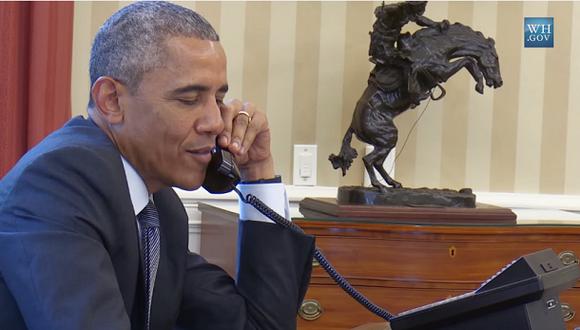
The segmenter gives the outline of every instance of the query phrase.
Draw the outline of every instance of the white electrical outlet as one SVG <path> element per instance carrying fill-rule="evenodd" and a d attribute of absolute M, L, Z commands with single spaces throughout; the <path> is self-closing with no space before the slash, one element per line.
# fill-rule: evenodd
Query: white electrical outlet
<path fill-rule="evenodd" d="M 294 145 L 293 166 L 293 185 L 302 186 L 316 186 L 317 166 L 317 145 Z"/>
<path fill-rule="evenodd" d="M 391 178 L 395 179 L 395 162 L 396 148 L 393 148 L 383 163 L 383 167 L 386 171 L 391 177 Z M 369 176 L 363 164 L 364 175 L 363 184 L 366 188 L 371 186 Z M 373 169 L 378 180 L 383 184 L 388 185 L 376 169 Z M 366 145 L 365 150 L 365 156 L 374 150 L 374 146 L 370 145 Z"/>

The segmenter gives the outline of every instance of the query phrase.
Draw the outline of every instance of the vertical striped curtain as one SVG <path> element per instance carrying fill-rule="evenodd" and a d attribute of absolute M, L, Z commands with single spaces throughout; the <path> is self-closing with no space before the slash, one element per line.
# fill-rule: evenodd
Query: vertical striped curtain
<path fill-rule="evenodd" d="M 70 95 L 71 79 L 73 13 L 74 2 L 0 2 L 0 177 L 4 176 L 20 157 L 49 133 L 62 125 L 71 115 Z"/>

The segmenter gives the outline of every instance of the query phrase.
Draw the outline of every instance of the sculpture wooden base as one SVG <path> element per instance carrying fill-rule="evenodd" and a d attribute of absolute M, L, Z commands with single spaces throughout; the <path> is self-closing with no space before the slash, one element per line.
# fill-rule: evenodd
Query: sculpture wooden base
<path fill-rule="evenodd" d="M 446 207 L 475 208 L 476 204 L 476 198 L 471 189 L 465 188 L 458 191 L 449 189 L 417 188 L 388 188 L 385 192 L 381 192 L 376 188 L 356 186 L 343 186 L 338 188 L 337 200 L 339 204 L 362 205 L 378 205 L 418 207 Z"/>
<path fill-rule="evenodd" d="M 351 221 L 380 222 L 426 224 L 456 224 L 467 225 L 490 224 L 516 224 L 516 214 L 509 209 L 483 204 L 477 204 L 475 208 L 445 208 L 441 207 L 435 208 L 421 207 L 387 206 L 351 205 L 339 204 L 336 199 L 330 198 L 306 198 L 300 202 L 299 207 L 300 211 L 305 217 L 310 219 L 323 218 L 327 220 L 334 218 L 338 221 L 346 220 Z"/>

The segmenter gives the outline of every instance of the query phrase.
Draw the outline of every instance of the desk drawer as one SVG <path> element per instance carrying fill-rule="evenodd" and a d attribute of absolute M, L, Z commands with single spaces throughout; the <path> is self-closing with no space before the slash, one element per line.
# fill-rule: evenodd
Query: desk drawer
<path fill-rule="evenodd" d="M 405 235 L 399 234 L 395 237 L 363 237 L 317 236 L 317 244 L 328 259 L 344 276 L 404 280 L 467 283 L 478 283 L 484 281 L 513 260 L 523 255 L 551 247 L 557 254 L 563 251 L 580 251 L 580 245 L 576 237 L 576 242 L 558 241 L 548 236 L 537 235 L 531 236 L 507 235 L 499 236 L 483 235 L 445 236 L 426 233 L 409 233 Z M 323 270 L 315 269 L 315 275 L 322 275 Z"/>
<path fill-rule="evenodd" d="M 367 323 L 384 321 L 367 310 L 336 285 L 311 285 L 307 292 L 305 300 L 316 300 L 322 311 L 317 319 L 308 321 L 298 316 L 298 329 L 303 330 L 330 330 L 349 329 Z M 356 288 L 376 304 L 386 309 L 392 313 L 396 313 L 445 298 L 450 292 L 449 290 L 396 288 L 372 287 L 357 286 Z M 459 295 L 466 291 L 455 290 L 457 291 L 451 291 L 453 295 Z"/>

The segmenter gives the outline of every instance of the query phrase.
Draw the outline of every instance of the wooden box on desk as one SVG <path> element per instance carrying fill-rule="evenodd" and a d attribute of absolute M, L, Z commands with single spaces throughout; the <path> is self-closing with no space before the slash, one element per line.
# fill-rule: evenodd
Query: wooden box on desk
<path fill-rule="evenodd" d="M 580 226 L 568 225 L 466 224 L 468 223 L 419 225 L 404 221 L 369 219 L 347 219 L 328 216 L 319 216 L 293 220 L 308 233 L 317 236 L 317 244 L 339 272 L 372 301 L 392 312 L 396 313 L 473 290 L 507 264 L 519 256 L 551 247 L 566 262 L 578 262 L 574 251 L 580 251 Z M 340 289 L 320 267 L 315 267 L 304 304 L 303 316 L 298 319 L 298 329 L 349 329 L 362 324 L 382 321 L 361 306 Z M 209 261 L 220 265 L 232 274 L 235 267 L 235 250 L 230 248 L 237 238 L 237 214 L 201 203 L 198 207 L 202 214 L 201 252 Z M 560 296 L 568 329 L 572 330 L 580 324 L 574 312 L 580 308 L 580 283 Z"/>

